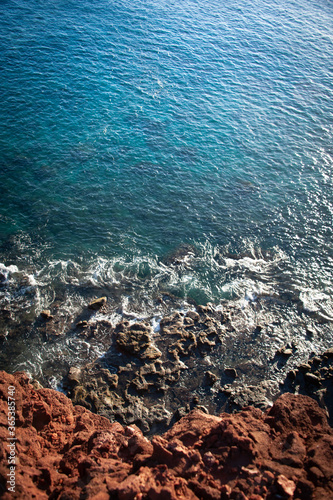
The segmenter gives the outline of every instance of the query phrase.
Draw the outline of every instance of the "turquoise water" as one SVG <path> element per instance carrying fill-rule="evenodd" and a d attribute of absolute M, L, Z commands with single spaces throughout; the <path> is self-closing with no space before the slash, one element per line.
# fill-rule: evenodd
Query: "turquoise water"
<path fill-rule="evenodd" d="M 107 294 L 116 305 L 132 295 L 142 308 L 160 289 L 199 303 L 231 299 L 248 300 L 264 295 L 301 303 L 308 312 L 319 312 L 326 321 L 332 321 L 332 233 L 333 15 L 330 1 L 240 0 L 227 4 L 213 0 L 171 2 L 152 0 L 77 2 L 68 1 L 2 0 L 0 7 L 0 186 L 0 260 L 3 274 L 2 305 L 20 303 L 30 317 L 51 304 L 61 287 L 70 315 L 82 305 L 91 285 L 91 295 Z M 29 297 L 21 282 L 23 276 L 29 276 Z M 112 285 L 119 284 L 117 297 Z"/>

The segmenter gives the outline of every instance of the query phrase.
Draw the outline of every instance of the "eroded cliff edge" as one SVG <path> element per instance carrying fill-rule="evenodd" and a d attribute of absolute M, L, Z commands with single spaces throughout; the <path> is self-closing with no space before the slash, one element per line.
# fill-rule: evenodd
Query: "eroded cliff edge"
<path fill-rule="evenodd" d="M 14 498 L 25 499 L 117 499 L 121 500 L 200 499 L 208 500 L 229 499 L 328 499 L 333 497 L 333 432 L 323 411 L 314 400 L 306 396 L 283 394 L 268 411 L 247 407 L 235 414 L 208 415 L 195 408 L 164 434 L 148 440 L 136 426 L 122 426 L 72 403 L 65 395 L 50 389 L 34 389 L 25 373 L 8 374 L 0 371 L 0 414 L 1 422 L 0 479 L 1 497 L 7 500 Z M 9 475 L 8 455 L 10 454 L 8 424 L 8 387 L 15 387 L 15 480 L 15 492 L 7 491 Z"/>

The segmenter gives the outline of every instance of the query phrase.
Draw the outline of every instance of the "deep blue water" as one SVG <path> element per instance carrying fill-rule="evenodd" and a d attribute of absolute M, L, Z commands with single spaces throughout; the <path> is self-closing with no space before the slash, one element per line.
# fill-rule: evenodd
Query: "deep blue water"
<path fill-rule="evenodd" d="M 9 265 L 17 266 L 18 273 L 26 273 L 38 291 L 28 304 L 36 314 L 52 302 L 52 291 L 61 283 L 107 287 L 126 278 L 125 295 L 131 294 L 131 286 L 147 297 L 159 288 L 201 302 L 269 295 L 299 301 L 310 311 L 319 311 L 329 320 L 333 318 L 331 294 L 333 262 L 332 241 L 333 193 L 332 189 L 333 65 L 333 14 L 331 1 L 289 0 L 183 1 L 145 0 L 121 1 L 1 0 L 0 5 L 0 243 L 4 277 L 10 277 Z M 1 291 L 2 304 L 8 305 L 14 296 L 22 298 L 22 286 Z M 186 245 L 187 256 L 179 265 L 170 255 Z"/>

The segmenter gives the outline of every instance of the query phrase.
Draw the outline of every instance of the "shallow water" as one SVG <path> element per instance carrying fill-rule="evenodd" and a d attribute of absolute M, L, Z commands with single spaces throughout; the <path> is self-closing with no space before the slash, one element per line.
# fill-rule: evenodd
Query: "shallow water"
<path fill-rule="evenodd" d="M 106 341 L 90 342 L 79 340 L 71 328 L 92 297 L 106 295 L 113 323 L 121 319 L 125 309 L 138 318 L 159 318 L 170 310 L 189 307 L 196 303 L 232 301 L 239 309 L 237 329 L 241 338 L 252 323 L 277 321 L 284 325 L 261 350 L 262 361 L 273 350 L 295 338 L 303 359 L 331 344 L 333 254 L 332 249 L 332 121 L 333 109 L 332 10 L 329 2 L 251 2 L 240 0 L 228 6 L 216 1 L 187 1 L 180 3 L 101 1 L 96 5 L 89 2 L 2 1 L 0 25 L 0 84 L 2 100 L 0 111 L 0 263 L 1 332 L 4 338 L 0 366 L 10 371 L 24 368 L 50 385 L 57 385 L 68 367 L 101 356 L 107 348 Z M 39 311 L 57 306 L 57 340 L 41 331 Z M 305 334 L 307 322 L 318 332 L 310 342 Z M 241 363 L 236 334 L 233 364 Z M 162 306 L 156 299 L 167 292 L 172 298 Z"/>

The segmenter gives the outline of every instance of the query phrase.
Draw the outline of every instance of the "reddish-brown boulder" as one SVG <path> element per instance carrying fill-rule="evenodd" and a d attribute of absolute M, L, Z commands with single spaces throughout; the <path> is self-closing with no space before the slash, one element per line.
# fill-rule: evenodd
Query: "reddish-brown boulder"
<path fill-rule="evenodd" d="M 0 496 L 4 499 L 77 499 L 81 498 L 99 500 L 115 499 L 122 500 L 210 500 L 237 499 L 250 500 L 273 499 L 333 499 L 333 433 L 327 422 L 326 417 L 315 401 L 308 397 L 285 394 L 278 399 L 272 408 L 265 412 L 249 407 L 236 414 L 208 415 L 196 409 L 183 418 L 162 436 L 154 436 L 150 442 L 136 426 L 123 427 L 72 403 L 65 395 L 50 389 L 35 390 L 24 373 L 11 375 L 0 371 Z M 12 419 L 15 415 L 15 427 Z"/>

